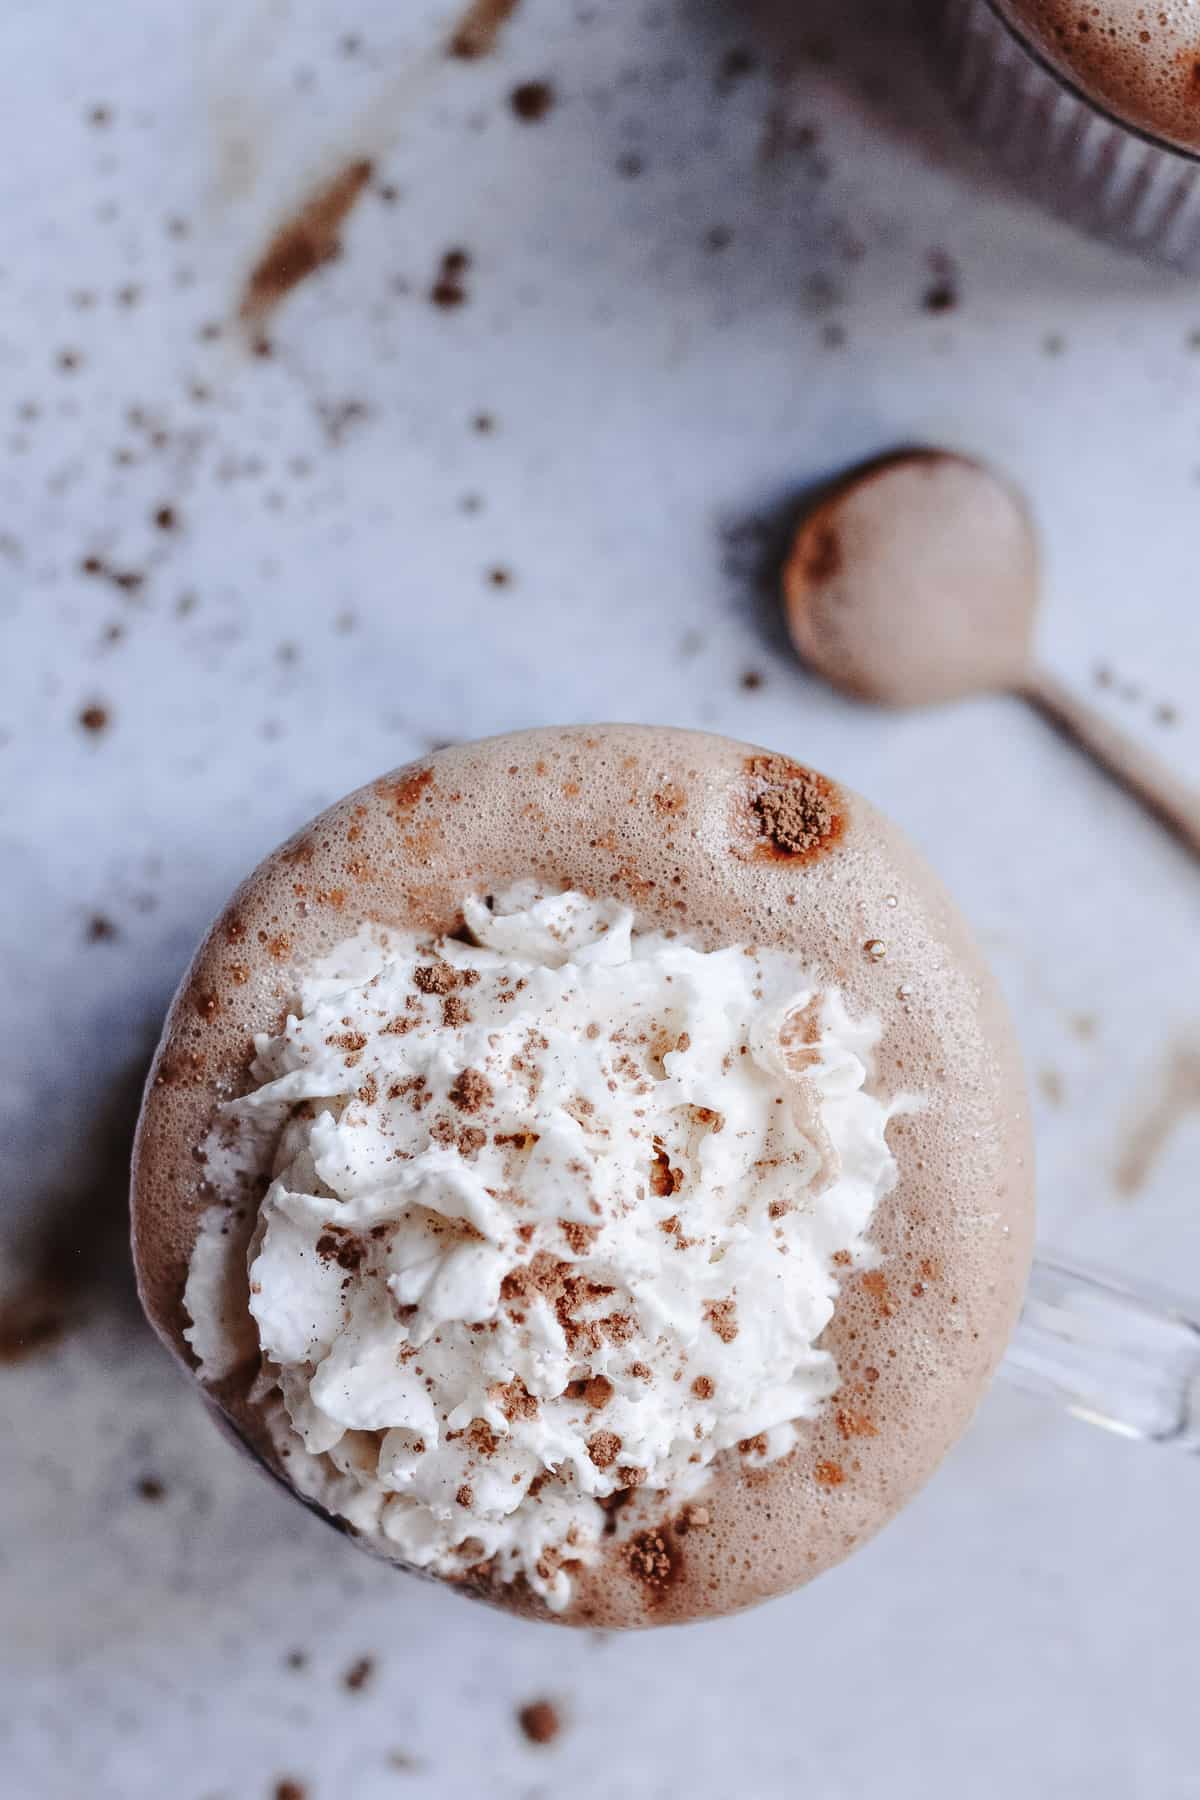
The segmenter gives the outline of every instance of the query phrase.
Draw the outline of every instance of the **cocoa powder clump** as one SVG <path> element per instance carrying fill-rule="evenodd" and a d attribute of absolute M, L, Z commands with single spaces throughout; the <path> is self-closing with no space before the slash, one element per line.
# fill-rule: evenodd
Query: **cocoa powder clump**
<path fill-rule="evenodd" d="M 589 1457 L 596 1468 L 606 1470 L 614 1464 L 622 1446 L 622 1440 L 617 1434 L 610 1431 L 600 1431 L 593 1434 L 587 1445 Z"/>
<path fill-rule="evenodd" d="M 493 1095 L 491 1084 L 481 1072 L 472 1068 L 462 1070 L 449 1092 L 449 1099 L 460 1110 L 469 1114 L 475 1114 L 491 1102 Z"/>
<path fill-rule="evenodd" d="M 755 798 L 753 805 L 763 833 L 782 852 L 792 855 L 811 853 L 833 835 L 836 825 L 836 815 L 823 782 L 806 771 L 798 771 L 792 779 L 772 782 Z M 755 771 L 769 778 L 772 771 L 764 767 Z"/>

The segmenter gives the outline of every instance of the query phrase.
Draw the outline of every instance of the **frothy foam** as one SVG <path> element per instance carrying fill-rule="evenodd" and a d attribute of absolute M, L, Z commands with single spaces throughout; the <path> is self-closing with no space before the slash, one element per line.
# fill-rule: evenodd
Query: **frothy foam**
<path fill-rule="evenodd" d="M 1104 0 L 1100 4 L 1073 0 L 994 0 L 999 8 L 1045 57 L 1101 106 L 1143 131 L 1194 152 L 1200 152 L 1200 7 L 1192 0 L 1171 0 L 1150 6 L 1135 0 Z"/>
<path fill-rule="evenodd" d="M 758 1464 L 782 1457 L 839 1385 L 835 1359 L 819 1345 L 843 1279 L 877 1262 L 865 1235 L 875 1207 L 897 1176 L 884 1129 L 895 1110 L 865 1090 L 878 1024 L 851 1021 L 837 992 L 822 993 L 789 955 L 739 946 L 705 953 L 677 935 L 639 929 L 630 907 L 529 888 L 463 905 L 473 942 L 365 929 L 308 972 L 283 1032 L 258 1039 L 254 1090 L 226 1111 L 257 1135 L 266 1119 L 277 1132 L 276 1170 L 251 1246 L 249 1312 L 285 1407 L 293 1480 L 409 1564 L 452 1575 L 486 1562 L 502 1580 L 520 1577 L 556 1611 L 568 1604 L 574 1566 L 595 1561 L 610 1501 L 637 1487 L 673 1511 L 702 1488 L 716 1453 L 752 1439 Z M 212 1243 L 201 1234 L 184 1295 L 202 1371 L 228 1320 L 228 1299 L 211 1281 Z"/>

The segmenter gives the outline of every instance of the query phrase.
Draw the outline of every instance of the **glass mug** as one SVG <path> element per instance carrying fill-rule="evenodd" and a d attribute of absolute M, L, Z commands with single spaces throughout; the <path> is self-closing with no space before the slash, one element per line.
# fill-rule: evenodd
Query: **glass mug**
<path fill-rule="evenodd" d="M 1112 1275 L 1089 1271 L 1051 1255 L 1035 1257 L 1021 1315 L 1000 1369 L 1017 1387 L 1055 1399 L 1073 1415 L 1124 1437 L 1200 1453 L 1200 1324 L 1186 1307 L 1146 1286 L 1129 1287 Z"/>
<path fill-rule="evenodd" d="M 1179 97 L 1167 90 L 1165 108 L 1149 101 L 1144 125 L 1134 121 L 1139 54 L 1135 31 L 1126 60 L 1134 69 L 1127 116 L 1118 110 L 1120 89 L 1099 79 L 1090 92 L 1066 52 L 1052 59 L 1025 16 L 1030 9 L 1019 0 L 934 0 L 937 52 L 955 109 L 971 134 L 1010 176 L 1051 210 L 1088 233 L 1189 272 L 1200 270 L 1200 158 L 1185 142 L 1158 135 L 1151 114 L 1164 121 L 1177 109 L 1181 130 L 1195 130 Z"/>

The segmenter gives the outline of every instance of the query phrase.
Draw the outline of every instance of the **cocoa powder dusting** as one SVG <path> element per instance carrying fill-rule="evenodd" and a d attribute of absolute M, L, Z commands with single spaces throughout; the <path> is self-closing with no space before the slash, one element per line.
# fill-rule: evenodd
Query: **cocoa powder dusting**
<path fill-rule="evenodd" d="M 705 1301 L 704 1306 L 704 1314 L 707 1323 L 720 1340 L 727 1344 L 735 1340 L 738 1334 L 735 1298 L 731 1295 L 724 1299 Z"/>
<path fill-rule="evenodd" d="M 583 1398 L 588 1407 L 594 1410 L 602 1410 L 611 1400 L 614 1390 L 612 1382 L 602 1374 L 587 1378 L 583 1388 Z"/>
<path fill-rule="evenodd" d="M 449 964 L 440 962 L 435 964 L 416 968 L 413 974 L 414 983 L 418 990 L 424 994 L 442 996 L 449 994 L 460 985 L 460 974 Z"/>
<path fill-rule="evenodd" d="M 474 1115 L 491 1102 L 493 1095 L 491 1084 L 480 1071 L 468 1067 L 462 1071 L 449 1091 L 449 1099 L 459 1110 Z"/>
<path fill-rule="evenodd" d="M 666 1528 L 644 1530 L 632 1539 L 626 1552 L 629 1568 L 651 1600 L 661 1598 L 677 1576 L 679 1567 Z"/>
<path fill-rule="evenodd" d="M 614 1464 L 622 1448 L 622 1440 L 618 1435 L 610 1431 L 600 1431 L 593 1434 L 587 1444 L 589 1457 L 595 1467 L 601 1470 L 606 1470 Z"/>

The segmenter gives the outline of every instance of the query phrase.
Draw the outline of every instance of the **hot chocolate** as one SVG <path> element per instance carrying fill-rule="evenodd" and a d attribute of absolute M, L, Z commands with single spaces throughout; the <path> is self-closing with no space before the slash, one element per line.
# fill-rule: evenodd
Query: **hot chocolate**
<path fill-rule="evenodd" d="M 134 1165 L 134 1246 L 147 1313 L 223 1418 L 271 1471 L 372 1550 L 514 1609 L 579 1625 L 633 1626 L 719 1615 L 795 1586 L 839 1561 L 910 1498 L 966 1423 L 1010 1332 L 1029 1259 L 1032 1205 L 1028 1128 L 1017 1056 L 996 991 L 952 906 L 912 849 L 861 799 L 791 760 L 700 734 L 628 726 L 534 732 L 446 750 L 348 797 L 265 861 L 214 925 L 175 999 L 147 1091 Z"/>
<path fill-rule="evenodd" d="M 1139 0 L 1109 0 L 1085 5 L 1076 0 L 997 0 L 998 9 L 1053 66 L 1101 107 L 1147 135 L 1195 152 L 1200 151 L 1200 18 L 1190 0 L 1173 0 L 1148 7 Z"/>

